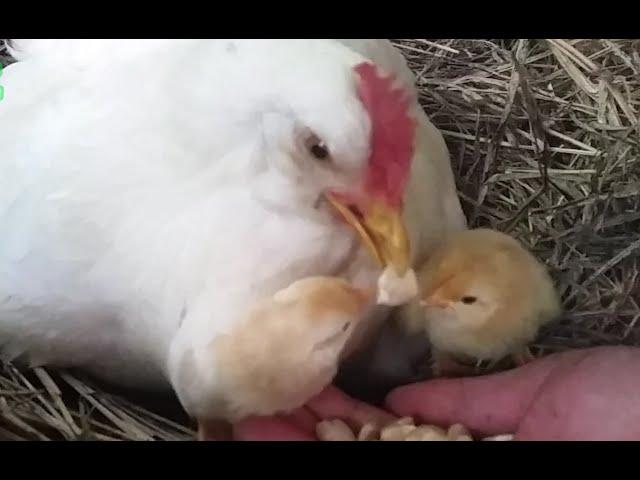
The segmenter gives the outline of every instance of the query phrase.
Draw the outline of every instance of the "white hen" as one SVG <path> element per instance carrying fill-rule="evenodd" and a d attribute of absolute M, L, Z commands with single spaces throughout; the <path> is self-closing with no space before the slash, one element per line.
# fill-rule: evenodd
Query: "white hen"
<path fill-rule="evenodd" d="M 384 40 L 16 40 L 13 51 L 19 61 L 4 70 L 5 99 L 0 103 L 0 349 L 6 359 L 24 358 L 33 364 L 74 365 L 121 384 L 152 388 L 173 387 L 191 414 L 216 416 L 207 402 L 216 388 L 216 364 L 204 360 L 200 369 L 184 368 L 185 362 L 231 326 L 253 304 L 303 277 L 334 274 L 370 288 L 381 272 L 349 226 L 335 219 L 335 210 L 323 201 L 326 190 L 352 191 L 360 183 L 372 148 L 372 120 L 358 95 L 354 67 L 368 61 L 397 76 L 412 95 L 410 113 L 418 119 L 410 179 L 404 197 L 403 216 L 411 247 L 411 263 L 421 260 L 446 232 L 465 228 L 444 141 L 417 103 L 412 75 L 400 53 Z M 386 315 L 386 307 L 372 310 L 350 349 L 357 348 Z"/>

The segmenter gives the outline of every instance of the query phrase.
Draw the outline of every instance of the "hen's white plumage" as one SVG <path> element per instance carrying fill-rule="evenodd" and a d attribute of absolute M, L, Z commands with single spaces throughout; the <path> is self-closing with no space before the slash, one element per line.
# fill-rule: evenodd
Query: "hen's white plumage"
<path fill-rule="evenodd" d="M 4 69 L 5 99 L 0 104 L 0 346 L 4 358 L 24 357 L 34 364 L 79 365 L 118 383 L 165 388 L 171 383 L 186 405 L 199 411 L 198 399 L 215 386 L 215 364 L 208 373 L 181 370 L 182 356 L 207 345 L 218 333 L 227 331 L 247 306 L 307 275 L 339 275 L 361 284 L 374 285 L 379 272 L 348 226 L 333 221 L 330 211 L 317 205 L 319 195 L 325 186 L 347 186 L 361 174 L 368 149 L 369 119 L 355 95 L 350 68 L 367 58 L 397 75 L 413 90 L 413 77 L 400 53 L 384 40 L 33 40 L 14 43 L 14 54 L 20 61 Z M 423 256 L 447 231 L 465 228 L 443 139 L 414 101 L 414 114 L 419 118 L 416 151 L 406 199 L 405 216 L 415 260 Z M 304 158 L 302 138 L 309 129 L 322 138 L 341 165 L 338 172 Z M 377 308 L 365 324 L 370 330 L 383 318 L 387 309 Z M 197 396 L 185 386 L 200 378 Z"/>

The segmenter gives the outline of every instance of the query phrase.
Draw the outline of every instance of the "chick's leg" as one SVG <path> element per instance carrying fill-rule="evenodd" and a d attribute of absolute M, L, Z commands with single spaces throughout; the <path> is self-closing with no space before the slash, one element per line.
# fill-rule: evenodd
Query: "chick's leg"
<path fill-rule="evenodd" d="M 447 377 L 470 376 L 477 374 L 476 369 L 474 366 L 462 364 L 453 356 L 445 352 L 434 349 L 432 353 L 432 372 L 434 377 Z"/>
<path fill-rule="evenodd" d="M 232 427 L 230 423 L 220 420 L 199 420 L 198 424 L 197 441 L 228 441 L 232 440 Z"/>
<path fill-rule="evenodd" d="M 534 360 L 535 358 L 528 347 L 524 347 L 512 355 L 513 360 L 517 366 L 521 366 Z"/>

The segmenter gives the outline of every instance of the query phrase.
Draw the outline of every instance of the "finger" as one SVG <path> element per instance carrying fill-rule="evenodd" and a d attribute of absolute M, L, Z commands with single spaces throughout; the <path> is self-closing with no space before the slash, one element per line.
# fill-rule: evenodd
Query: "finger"
<path fill-rule="evenodd" d="M 386 402 L 391 411 L 400 416 L 412 416 L 422 422 L 446 426 L 456 423 L 462 423 L 475 433 L 490 435 L 515 432 L 521 419 L 542 385 L 557 366 L 578 357 L 582 358 L 587 353 L 574 351 L 567 354 L 553 355 L 530 363 L 522 367 L 502 373 L 480 377 L 452 379 L 437 379 L 397 388 L 388 395 Z"/>
<path fill-rule="evenodd" d="M 286 415 L 279 416 L 282 419 L 295 426 L 311 435 L 315 435 L 315 427 L 319 420 L 319 419 L 312 411 L 305 407 L 301 407 Z"/>
<path fill-rule="evenodd" d="M 392 414 L 352 398 L 333 386 L 330 386 L 309 402 L 307 406 L 316 416 L 322 419 L 333 419 L 338 418 L 346 422 L 352 427 L 360 428 L 367 423 L 374 423 L 378 425 L 383 425 L 396 419 Z"/>
<path fill-rule="evenodd" d="M 234 425 L 234 439 L 242 441 L 310 441 L 317 440 L 315 436 L 296 425 L 284 419 L 276 417 L 252 417 Z"/>

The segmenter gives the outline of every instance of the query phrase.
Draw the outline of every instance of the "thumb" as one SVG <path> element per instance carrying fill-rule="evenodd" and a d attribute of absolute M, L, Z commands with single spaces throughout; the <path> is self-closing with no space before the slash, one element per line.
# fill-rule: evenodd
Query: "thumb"
<path fill-rule="evenodd" d="M 521 420 L 540 388 L 554 369 L 567 361 L 572 362 L 572 357 L 582 358 L 586 353 L 573 351 L 561 354 L 553 355 L 534 361 L 520 368 L 496 374 L 479 377 L 431 380 L 397 388 L 387 396 L 386 405 L 391 411 L 400 416 L 412 416 L 421 422 L 445 426 L 460 422 L 476 434 L 491 435 L 506 433 L 515 433 Z"/>

